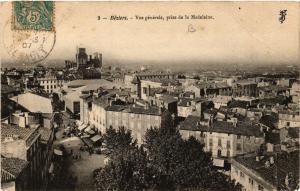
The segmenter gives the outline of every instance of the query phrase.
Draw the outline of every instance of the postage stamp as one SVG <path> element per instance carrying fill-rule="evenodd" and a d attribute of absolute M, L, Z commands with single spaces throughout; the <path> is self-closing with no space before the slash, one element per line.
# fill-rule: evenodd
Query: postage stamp
<path fill-rule="evenodd" d="M 17 1 L 13 2 L 13 11 L 12 26 L 14 30 L 27 30 L 48 31 L 53 31 L 55 30 L 54 25 L 54 2 L 52 1 Z"/>
<path fill-rule="evenodd" d="M 11 58 L 15 62 L 20 62 L 23 64 L 30 64 L 39 63 L 45 60 L 53 49 L 56 41 L 56 36 L 55 25 L 54 21 L 55 17 L 54 2 L 52 1 L 16 1 L 12 3 L 12 20 L 6 22 L 2 32 L 3 38 L 3 44 Z"/>

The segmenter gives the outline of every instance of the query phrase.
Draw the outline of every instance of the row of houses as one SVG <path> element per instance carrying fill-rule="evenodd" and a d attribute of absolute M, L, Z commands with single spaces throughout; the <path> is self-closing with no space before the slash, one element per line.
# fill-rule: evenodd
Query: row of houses
<path fill-rule="evenodd" d="M 46 190 L 53 172 L 53 165 L 52 161 L 53 153 L 54 129 L 55 127 L 54 118 L 54 114 L 52 109 L 51 100 L 41 96 L 31 93 L 25 93 L 10 98 L 14 103 L 13 110 L 7 118 L 2 119 L 1 128 L 1 190 Z"/>

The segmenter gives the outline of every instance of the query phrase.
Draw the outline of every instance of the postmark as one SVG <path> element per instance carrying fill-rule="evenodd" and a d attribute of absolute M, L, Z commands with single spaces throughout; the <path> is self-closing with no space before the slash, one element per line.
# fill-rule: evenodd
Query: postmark
<path fill-rule="evenodd" d="M 20 1 L 16 2 L 12 2 L 12 22 L 7 21 L 2 31 L 3 31 L 2 35 L 3 42 L 2 42 L 9 56 L 11 61 L 24 64 L 32 64 L 43 61 L 50 53 L 54 47 L 56 40 L 56 35 L 55 28 L 53 20 L 54 19 L 53 10 L 54 6 L 53 2 L 23 2 Z M 52 8 L 47 8 L 48 5 Z M 51 3 L 51 5 L 47 3 Z"/>
<path fill-rule="evenodd" d="M 13 31 L 14 30 L 27 30 L 48 31 L 53 31 L 55 30 L 54 25 L 54 2 L 52 1 L 14 1 L 13 4 L 12 26 Z"/>

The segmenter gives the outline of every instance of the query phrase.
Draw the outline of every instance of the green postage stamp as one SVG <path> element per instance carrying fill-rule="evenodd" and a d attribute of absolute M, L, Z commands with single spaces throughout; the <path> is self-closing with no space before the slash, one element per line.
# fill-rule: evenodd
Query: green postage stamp
<path fill-rule="evenodd" d="M 27 30 L 48 31 L 54 31 L 54 2 L 52 1 L 16 1 L 14 2 L 13 3 L 13 14 L 12 25 L 13 29 L 18 30 Z"/>

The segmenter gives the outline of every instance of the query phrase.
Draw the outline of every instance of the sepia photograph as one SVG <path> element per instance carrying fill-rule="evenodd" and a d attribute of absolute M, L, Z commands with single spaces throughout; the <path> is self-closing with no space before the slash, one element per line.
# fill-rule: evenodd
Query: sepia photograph
<path fill-rule="evenodd" d="M 300 86 L 299 70 L 300 62 L 300 2 L 290 1 L 0 1 L 1 122 L 1 191 L 293 191 L 300 190 L 299 176 Z"/>

